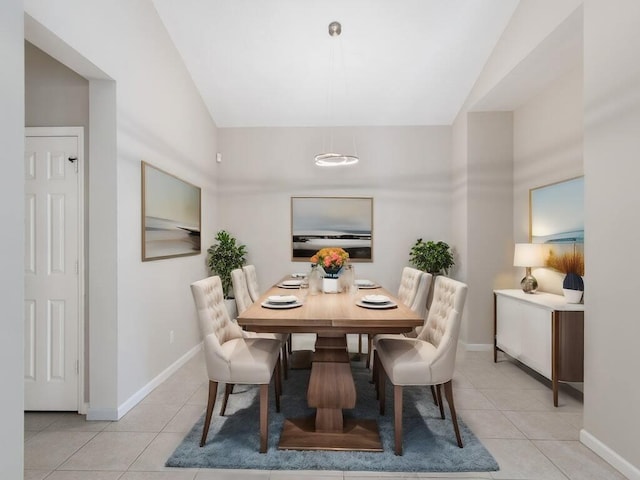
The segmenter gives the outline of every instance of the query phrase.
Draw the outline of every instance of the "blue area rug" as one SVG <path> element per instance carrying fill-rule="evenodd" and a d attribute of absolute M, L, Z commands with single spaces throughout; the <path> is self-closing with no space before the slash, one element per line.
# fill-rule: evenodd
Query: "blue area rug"
<path fill-rule="evenodd" d="M 218 415 L 224 388 L 220 388 L 206 446 L 199 448 L 204 414 L 166 462 L 169 467 L 280 470 L 319 470 L 409 472 L 469 472 L 498 470 L 498 464 L 466 425 L 458 419 L 464 445 L 463 449 L 458 448 L 448 410 L 445 405 L 446 420 L 441 420 L 438 408 L 434 405 L 429 387 L 404 387 L 403 456 L 393 454 L 393 395 L 388 387 L 386 415 L 380 417 L 373 385 L 369 384 L 370 373 L 361 362 L 351 362 L 358 397 L 356 409 L 345 411 L 345 417 L 377 419 L 379 426 L 384 452 L 346 452 L 278 450 L 277 446 L 284 419 L 313 415 L 314 411 L 306 406 L 306 391 L 310 370 L 290 370 L 281 399 L 281 412 L 276 414 L 272 387 L 270 391 L 269 422 L 269 448 L 266 454 L 259 454 L 259 416 L 258 387 L 237 384 L 229 400 L 225 418 Z"/>

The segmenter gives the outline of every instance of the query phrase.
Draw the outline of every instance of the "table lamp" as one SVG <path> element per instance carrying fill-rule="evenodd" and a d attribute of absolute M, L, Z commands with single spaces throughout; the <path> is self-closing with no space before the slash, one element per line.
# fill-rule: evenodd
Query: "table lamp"
<path fill-rule="evenodd" d="M 536 292 L 538 287 L 538 283 L 531 273 L 531 267 L 543 266 L 542 249 L 542 244 L 520 243 L 515 244 L 513 265 L 517 267 L 525 267 L 526 269 L 525 275 L 521 282 L 522 290 L 526 293 L 532 294 Z"/>

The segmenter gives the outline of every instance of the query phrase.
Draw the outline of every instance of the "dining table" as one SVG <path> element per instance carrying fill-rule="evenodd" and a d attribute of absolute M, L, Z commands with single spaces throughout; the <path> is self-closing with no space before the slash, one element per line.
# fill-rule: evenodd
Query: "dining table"
<path fill-rule="evenodd" d="M 307 392 L 307 405 L 316 410 L 316 414 L 310 417 L 285 419 L 278 448 L 297 450 L 338 450 L 383 451 L 376 419 L 344 418 L 343 410 L 355 408 L 357 396 L 347 349 L 346 334 L 364 334 L 370 335 L 409 332 L 423 324 L 423 319 L 380 285 L 372 282 L 367 289 L 350 289 L 343 293 L 319 293 L 314 295 L 295 288 L 295 282 L 287 276 L 269 289 L 246 310 L 237 317 L 238 324 L 249 331 L 280 333 L 316 333 L 316 343 L 311 359 L 311 370 Z"/>

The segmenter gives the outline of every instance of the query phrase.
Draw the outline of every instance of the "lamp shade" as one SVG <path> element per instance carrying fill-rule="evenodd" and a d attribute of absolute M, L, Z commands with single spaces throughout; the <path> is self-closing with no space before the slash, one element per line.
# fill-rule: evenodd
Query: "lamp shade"
<path fill-rule="evenodd" d="M 522 243 L 515 244 L 513 265 L 517 267 L 535 267 L 544 265 L 543 257 L 542 244 Z"/>

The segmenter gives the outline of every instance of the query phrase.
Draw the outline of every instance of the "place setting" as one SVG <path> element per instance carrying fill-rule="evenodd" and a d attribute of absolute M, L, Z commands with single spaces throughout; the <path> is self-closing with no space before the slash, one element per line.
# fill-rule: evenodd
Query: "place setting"
<path fill-rule="evenodd" d="M 276 309 L 286 309 L 295 308 L 299 307 L 303 305 L 299 300 L 297 296 L 293 295 L 273 295 L 268 297 L 261 305 L 265 308 Z"/>
<path fill-rule="evenodd" d="M 299 289 L 301 285 L 305 280 L 304 278 L 297 278 L 293 279 L 290 279 L 284 280 L 277 284 L 277 287 L 287 289 Z"/>
<path fill-rule="evenodd" d="M 381 287 L 380 285 L 370 280 L 366 279 L 356 279 L 354 282 L 358 289 L 376 289 Z"/>
<path fill-rule="evenodd" d="M 375 309 L 386 309 L 397 308 L 397 303 L 393 302 L 390 298 L 384 295 L 366 295 L 356 302 L 356 305 L 364 308 Z"/>

